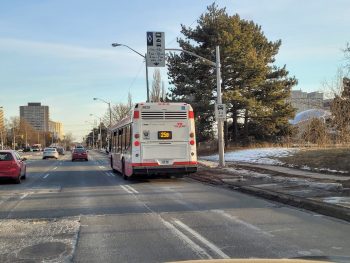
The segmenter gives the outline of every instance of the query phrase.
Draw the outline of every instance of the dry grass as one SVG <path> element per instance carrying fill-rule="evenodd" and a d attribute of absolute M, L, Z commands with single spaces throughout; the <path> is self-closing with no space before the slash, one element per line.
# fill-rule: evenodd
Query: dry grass
<path fill-rule="evenodd" d="M 328 148 L 324 149 L 316 149 L 302 150 L 296 153 L 292 156 L 278 158 L 283 162 L 299 166 L 307 166 L 313 169 L 328 169 L 340 171 L 348 171 L 348 174 L 350 174 L 350 148 Z"/>

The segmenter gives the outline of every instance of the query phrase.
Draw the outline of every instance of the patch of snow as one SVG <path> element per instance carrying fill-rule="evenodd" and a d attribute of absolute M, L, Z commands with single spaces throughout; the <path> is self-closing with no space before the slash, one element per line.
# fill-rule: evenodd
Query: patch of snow
<path fill-rule="evenodd" d="M 323 190 L 332 191 L 342 191 L 343 189 L 343 188 L 342 184 L 338 183 L 326 183 L 310 182 L 309 186 L 310 188 L 314 188 Z"/>
<path fill-rule="evenodd" d="M 336 170 L 325 168 L 314 168 L 315 170 L 323 172 L 321 171 L 324 171 L 332 173 L 339 173 L 346 174 L 350 172 L 348 171 Z"/>
<path fill-rule="evenodd" d="M 225 155 L 225 160 L 232 162 L 240 162 L 260 164 L 277 165 L 283 165 L 284 163 L 273 158 L 280 157 L 284 157 L 289 156 L 300 150 L 295 148 L 256 148 L 254 149 L 250 149 L 227 152 Z M 217 154 L 215 155 L 202 157 L 203 159 L 213 161 L 218 161 L 219 158 Z"/>
<path fill-rule="evenodd" d="M 334 204 L 343 204 L 350 205 L 350 197 L 326 197 L 328 198 L 324 198 L 323 201 L 327 203 Z"/>
<path fill-rule="evenodd" d="M 305 165 L 304 165 L 299 168 L 303 170 L 307 170 L 311 171 L 311 168 Z"/>
<path fill-rule="evenodd" d="M 236 174 L 243 176 L 250 177 L 257 179 L 271 179 L 271 175 L 265 174 L 260 173 L 243 169 L 228 168 L 224 168 L 223 170 Z"/>
<path fill-rule="evenodd" d="M 342 184 L 338 183 L 325 183 L 310 181 L 310 180 L 293 177 L 287 177 L 277 176 L 272 178 L 276 181 L 282 183 L 294 183 L 300 186 L 303 186 L 315 189 L 318 189 L 330 191 L 341 191 L 344 189 L 343 188 Z"/>
<path fill-rule="evenodd" d="M 216 162 L 205 160 L 199 160 L 198 163 L 204 166 L 211 168 L 217 168 L 219 164 Z"/>

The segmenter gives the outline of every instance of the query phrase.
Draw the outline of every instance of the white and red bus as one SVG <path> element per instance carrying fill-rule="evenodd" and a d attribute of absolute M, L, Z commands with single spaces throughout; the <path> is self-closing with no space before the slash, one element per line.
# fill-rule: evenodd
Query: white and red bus
<path fill-rule="evenodd" d="M 121 173 L 125 179 L 133 175 L 150 174 L 173 174 L 181 177 L 183 174 L 197 171 L 197 158 L 195 132 L 194 115 L 191 105 L 184 103 L 139 103 L 134 106 L 129 115 L 111 128 L 110 132 L 112 140 L 110 152 L 111 168 Z"/>

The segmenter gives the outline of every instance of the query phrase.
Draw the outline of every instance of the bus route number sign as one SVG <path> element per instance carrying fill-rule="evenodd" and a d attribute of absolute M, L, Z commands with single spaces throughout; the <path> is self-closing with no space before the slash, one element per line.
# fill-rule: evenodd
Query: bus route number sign
<path fill-rule="evenodd" d="M 158 131 L 158 139 L 162 140 L 166 139 L 164 140 L 168 139 L 172 139 L 172 132 L 170 131 Z"/>

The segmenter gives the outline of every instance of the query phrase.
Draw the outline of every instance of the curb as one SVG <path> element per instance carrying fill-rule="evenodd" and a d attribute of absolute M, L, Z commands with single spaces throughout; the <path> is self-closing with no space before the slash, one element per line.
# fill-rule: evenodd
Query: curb
<path fill-rule="evenodd" d="M 332 217 L 350 222 L 350 209 L 325 203 L 323 202 L 307 199 L 298 197 L 283 193 L 262 189 L 252 186 L 241 186 L 233 184 L 227 183 L 218 178 L 210 178 L 206 176 L 204 177 L 194 174 L 189 175 L 189 177 L 195 180 L 213 185 L 222 185 L 234 190 L 240 191 L 240 192 L 264 198 L 268 200 L 275 201 L 281 203 L 315 212 L 324 215 Z"/>
<path fill-rule="evenodd" d="M 242 192 L 265 198 L 269 200 L 275 201 L 296 207 L 301 208 L 321 214 L 348 221 L 350 223 L 350 209 L 345 208 L 313 200 L 297 197 L 290 195 L 282 193 L 261 189 L 251 186 L 243 186 L 239 187 L 227 184 L 229 188 L 233 188 Z"/>

